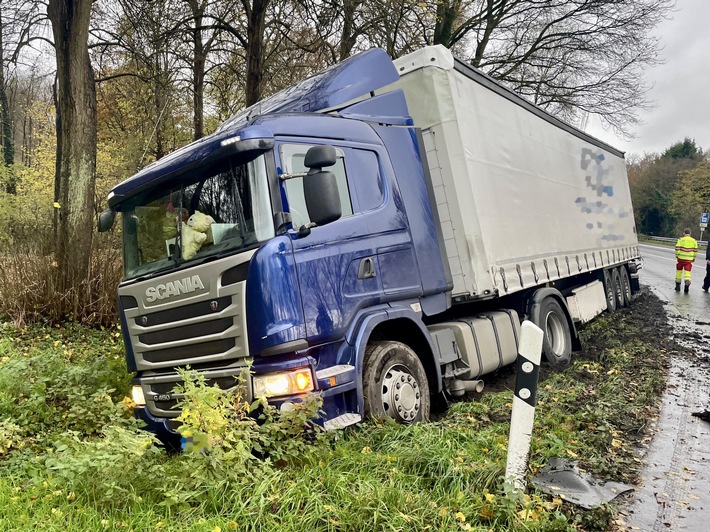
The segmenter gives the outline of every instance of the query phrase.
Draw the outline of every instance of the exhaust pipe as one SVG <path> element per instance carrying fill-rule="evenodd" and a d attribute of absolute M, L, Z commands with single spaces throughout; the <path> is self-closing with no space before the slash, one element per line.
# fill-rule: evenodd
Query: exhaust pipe
<path fill-rule="evenodd" d="M 449 383 L 448 390 L 451 395 L 455 397 L 459 397 L 463 395 L 467 392 L 472 393 L 481 393 L 484 388 L 484 382 L 481 380 L 466 380 L 452 379 Z"/>

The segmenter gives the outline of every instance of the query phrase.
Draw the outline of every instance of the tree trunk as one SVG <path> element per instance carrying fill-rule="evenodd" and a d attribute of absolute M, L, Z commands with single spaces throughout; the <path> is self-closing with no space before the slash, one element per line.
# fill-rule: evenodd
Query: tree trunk
<path fill-rule="evenodd" d="M 433 44 L 441 44 L 447 47 L 451 47 L 452 43 L 453 29 L 455 21 L 461 14 L 461 5 L 460 0 L 440 0 L 437 2 L 436 21 L 434 32 L 434 40 Z"/>
<path fill-rule="evenodd" d="M 205 69 L 207 52 L 203 39 L 203 25 L 204 13 L 206 6 L 205 2 L 199 3 L 194 0 L 190 0 L 188 3 L 192 13 L 194 28 L 192 31 L 193 49 L 192 77 L 193 89 L 193 140 L 198 140 L 204 136 L 204 101 L 205 79 Z"/>
<path fill-rule="evenodd" d="M 13 168 L 14 160 L 14 154 L 13 131 L 9 104 L 7 94 L 7 85 L 4 74 L 4 61 L 2 31 L 3 27 L 2 20 L 2 12 L 0 8 L 0 116 L 2 123 L 0 131 L 0 135 L 3 154 L 3 163 L 7 167 L 8 173 L 7 180 L 5 184 L 6 192 L 12 194 L 16 194 L 16 182 Z"/>
<path fill-rule="evenodd" d="M 339 48 L 339 60 L 342 61 L 348 58 L 351 54 L 353 48 L 357 41 L 357 33 L 355 23 L 356 13 L 362 3 L 362 0 L 345 0 L 343 3 L 343 27 L 341 34 Z"/>
<path fill-rule="evenodd" d="M 67 308 L 68 312 L 76 313 L 78 301 L 76 295 L 89 274 L 90 255 L 94 226 L 94 200 L 97 132 L 96 119 L 96 94 L 93 73 L 88 52 L 88 34 L 92 0 L 49 0 L 47 11 L 52 27 L 56 52 L 57 74 L 55 97 L 57 116 L 57 168 L 55 189 L 58 214 L 55 218 L 56 234 L 55 250 L 59 276 L 59 289 L 65 292 L 74 290 L 75 296 L 70 299 L 74 308 Z"/>
<path fill-rule="evenodd" d="M 245 94 L 246 104 L 247 107 L 255 103 L 261 98 L 262 92 L 262 84 L 264 64 L 264 39 L 266 14 L 269 0 L 253 0 L 247 11 L 248 18 L 247 37 L 247 74 Z"/>
<path fill-rule="evenodd" d="M 195 45 L 195 55 L 193 65 L 193 140 L 198 140 L 204 136 L 204 98 L 205 76 L 205 69 L 206 55 L 202 49 L 202 44 L 200 41 L 200 46 Z"/>

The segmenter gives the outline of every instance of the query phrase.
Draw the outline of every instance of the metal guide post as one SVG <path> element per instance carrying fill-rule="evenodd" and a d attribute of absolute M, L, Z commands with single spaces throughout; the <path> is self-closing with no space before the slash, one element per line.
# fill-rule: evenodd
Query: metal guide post
<path fill-rule="evenodd" d="M 516 383 L 511 418 L 505 478 L 516 488 L 521 490 L 525 490 L 525 475 L 527 470 L 534 419 L 537 387 L 544 332 L 531 322 L 526 320 L 522 323 L 520 341 L 517 360 Z"/>

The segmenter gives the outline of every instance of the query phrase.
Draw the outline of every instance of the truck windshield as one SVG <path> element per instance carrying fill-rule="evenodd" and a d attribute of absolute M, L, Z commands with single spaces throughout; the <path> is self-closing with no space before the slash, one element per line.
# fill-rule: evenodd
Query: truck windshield
<path fill-rule="evenodd" d="M 211 256 L 251 247 L 274 236 L 274 230 L 265 159 L 262 155 L 253 160 L 245 163 L 232 158 L 207 171 L 199 169 L 171 186 L 162 186 L 127 202 L 122 208 L 124 265 L 124 278 L 129 279 Z"/>

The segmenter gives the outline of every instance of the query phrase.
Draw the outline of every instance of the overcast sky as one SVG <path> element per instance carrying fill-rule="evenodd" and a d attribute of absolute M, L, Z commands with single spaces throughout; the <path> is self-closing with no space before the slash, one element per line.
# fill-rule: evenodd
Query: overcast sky
<path fill-rule="evenodd" d="M 710 0 L 677 0 L 677 6 L 670 19 L 660 23 L 656 33 L 661 39 L 662 53 L 665 63 L 646 71 L 647 80 L 654 85 L 648 96 L 657 104 L 651 111 L 638 114 L 643 123 L 635 128 L 636 138 L 630 141 L 622 140 L 610 131 L 605 131 L 590 118 L 587 129 L 589 133 L 630 154 L 659 153 L 674 143 L 682 140 L 686 137 L 694 138 L 697 145 L 706 152 L 710 152 Z"/>

